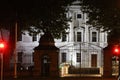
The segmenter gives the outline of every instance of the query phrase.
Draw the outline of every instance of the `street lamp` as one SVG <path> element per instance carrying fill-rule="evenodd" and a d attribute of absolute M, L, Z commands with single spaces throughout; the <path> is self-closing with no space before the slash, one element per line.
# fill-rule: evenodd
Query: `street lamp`
<path fill-rule="evenodd" d="M 0 47 L 1 59 L 1 80 L 3 80 L 3 55 L 5 47 L 5 42 L 0 42 Z"/>

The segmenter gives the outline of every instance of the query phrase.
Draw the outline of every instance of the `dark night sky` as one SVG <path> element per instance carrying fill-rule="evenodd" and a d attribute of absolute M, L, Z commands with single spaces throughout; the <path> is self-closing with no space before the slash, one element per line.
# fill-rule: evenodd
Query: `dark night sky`
<path fill-rule="evenodd" d="M 2 23 L 8 21 L 13 21 L 10 19 L 15 19 L 16 13 L 16 12 L 20 12 L 31 9 L 31 8 L 34 3 L 31 1 L 35 1 L 33 0 L 0 0 L 0 23 Z"/>
<path fill-rule="evenodd" d="M 44 6 L 42 5 L 46 6 L 44 5 L 47 4 L 46 0 L 0 0 L 0 16 L 3 16 L 1 15 L 5 16 L 4 15 L 8 16 L 12 14 L 10 13 L 14 14 L 12 13 L 18 12 L 18 13 L 23 11 L 24 12 L 28 11 L 29 12 L 32 8 L 36 8 L 41 6 L 40 5 Z M 49 5 L 49 2 L 48 3 Z"/>

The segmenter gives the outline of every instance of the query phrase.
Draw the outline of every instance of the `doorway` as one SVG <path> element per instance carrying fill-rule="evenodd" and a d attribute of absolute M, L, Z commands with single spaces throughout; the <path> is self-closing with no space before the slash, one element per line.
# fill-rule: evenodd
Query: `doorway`
<path fill-rule="evenodd" d="M 91 57 L 91 67 L 97 67 L 97 54 L 92 54 Z"/>
<path fill-rule="evenodd" d="M 43 54 L 42 58 L 41 62 L 42 60 L 42 64 L 41 67 L 42 65 L 41 70 L 41 74 L 42 76 L 46 76 L 46 77 L 50 75 L 50 57 L 48 55 L 44 55 Z"/>

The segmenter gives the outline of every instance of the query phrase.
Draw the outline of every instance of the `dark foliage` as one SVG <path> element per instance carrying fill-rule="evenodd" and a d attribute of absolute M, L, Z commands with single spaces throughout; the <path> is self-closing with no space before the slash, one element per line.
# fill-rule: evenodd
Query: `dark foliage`
<path fill-rule="evenodd" d="M 33 32 L 38 33 L 42 31 L 44 32 L 48 31 L 52 33 L 56 38 L 60 37 L 60 33 L 65 31 L 68 27 L 67 21 L 70 19 L 66 18 L 67 5 L 70 5 L 72 1 L 75 1 L 73 0 L 4 0 L 0 2 L 1 7 L 0 5 L 1 10 L 0 17 L 0 23 L 1 27 L 8 28 L 8 23 L 10 27 L 15 25 L 14 24 L 17 20 L 19 27 L 20 32 L 22 30 L 30 30 L 28 31 Z M 34 27 L 34 30 L 33 27 L 29 27 L 31 26 L 35 26 Z"/>
<path fill-rule="evenodd" d="M 93 26 L 98 28 L 102 28 L 105 30 L 103 31 L 108 31 L 109 33 L 109 37 L 108 39 L 116 37 L 114 38 L 120 38 L 120 34 L 119 36 L 120 32 L 120 1 L 118 0 L 81 0 L 83 1 L 82 4 L 82 9 L 83 11 L 88 13 L 89 17 L 89 19 L 88 23 L 93 25 Z"/>

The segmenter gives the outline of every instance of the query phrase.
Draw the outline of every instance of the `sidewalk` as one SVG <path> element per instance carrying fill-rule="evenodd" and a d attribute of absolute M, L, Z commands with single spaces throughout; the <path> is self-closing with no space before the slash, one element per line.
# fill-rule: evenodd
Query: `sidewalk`
<path fill-rule="evenodd" d="M 6 76 L 5 75 L 3 80 L 119 80 L 117 78 L 117 76 L 109 77 L 106 78 L 101 76 L 100 74 L 67 74 L 61 77 L 43 77 L 37 76 L 39 77 L 34 77 L 31 75 L 18 76 L 16 79 L 14 78 L 12 77 L 14 76 L 7 76 L 9 77 Z"/>
<path fill-rule="evenodd" d="M 2 80 L 117 80 L 117 77 L 104 78 L 102 77 L 34 77 L 28 76 L 30 77 L 21 77 L 16 79 L 12 78 L 5 78 Z"/>

